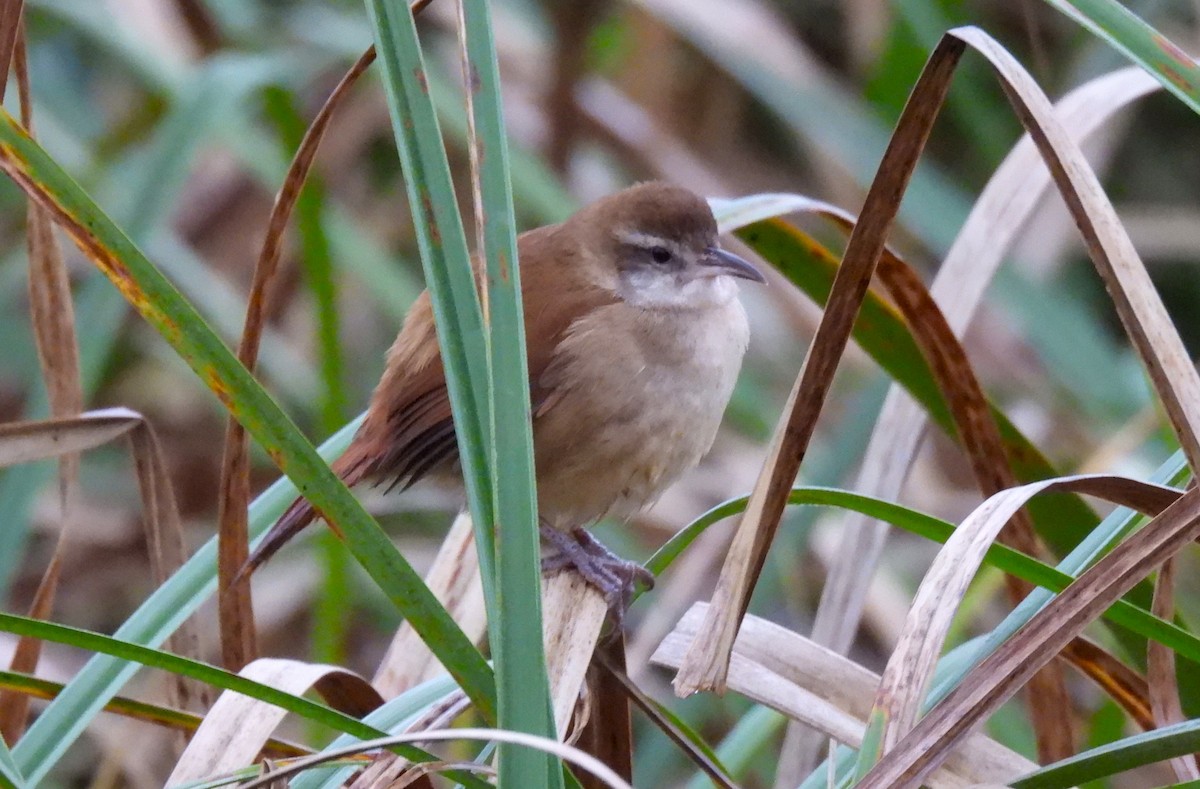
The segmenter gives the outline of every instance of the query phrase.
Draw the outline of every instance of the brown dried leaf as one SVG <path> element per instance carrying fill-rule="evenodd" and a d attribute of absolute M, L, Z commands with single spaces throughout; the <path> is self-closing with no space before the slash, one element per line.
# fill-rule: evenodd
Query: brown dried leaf
<path fill-rule="evenodd" d="M 1094 682 L 1129 714 L 1138 725 L 1147 730 L 1156 728 L 1152 717 L 1148 686 L 1146 679 L 1112 655 L 1083 636 L 1074 639 L 1063 651 L 1061 656 Z"/>
<path fill-rule="evenodd" d="M 1155 725 L 1161 727 L 1184 721 L 1186 717 L 1182 709 L 1177 682 L 1175 655 L 1172 650 L 1154 640 L 1149 640 L 1147 648 L 1147 678 L 1149 695 Z M 1173 556 L 1162 564 L 1157 577 L 1152 605 L 1152 613 L 1169 621 L 1175 617 L 1174 595 L 1175 561 Z M 1180 783 L 1200 780 L 1200 771 L 1195 755 L 1170 758 L 1171 767 Z"/>
<path fill-rule="evenodd" d="M 249 577 L 239 575 L 248 558 L 248 508 L 250 496 L 248 441 L 244 427 L 231 416 L 226 429 L 218 502 L 219 548 L 218 564 L 220 629 L 222 640 L 222 660 L 228 670 L 237 670 L 256 657 L 257 651 Z M 335 87 L 308 129 L 290 165 L 273 207 L 248 296 L 247 312 L 238 357 L 248 370 L 254 371 L 269 308 L 270 289 L 278 270 L 284 233 L 314 160 L 320 143 L 335 112 L 350 89 L 376 56 L 372 46 L 356 61 Z"/>
<path fill-rule="evenodd" d="M 652 721 L 661 726 L 661 718 L 626 673 L 626 651 L 624 634 L 617 634 L 597 647 L 586 680 L 589 705 L 589 714 L 577 741 L 578 746 L 610 767 L 627 781 L 632 783 L 633 759 L 633 739 L 630 702 L 635 702 Z M 578 776 L 583 789 L 599 789 L 604 785 L 589 774 Z M 679 742 L 670 728 L 662 728 L 667 737 Z"/>
<path fill-rule="evenodd" d="M 233 770 L 253 762 L 287 712 L 279 707 L 227 690 L 218 699 L 195 734 L 167 781 L 167 786 L 199 780 Z M 239 675 L 293 694 L 301 694 L 314 688 L 329 705 L 345 713 L 360 717 L 372 711 L 384 702 L 366 680 L 342 668 L 289 660 L 264 658 L 247 665 Z"/>
<path fill-rule="evenodd" d="M 1010 152 L 981 193 L 929 289 L 954 334 L 961 337 L 973 317 L 984 292 L 1009 249 L 1051 185 L 1050 173 L 1028 134 Z M 829 570 L 813 626 L 813 639 L 843 654 L 849 649 L 861 620 L 868 580 L 876 570 L 889 525 L 856 513 L 848 513 L 841 527 L 841 547 Z M 862 467 L 853 488 L 877 499 L 898 500 L 928 425 L 927 413 L 901 386 L 891 386 L 864 455 Z M 1132 102 L 1162 86 L 1139 67 L 1129 67 L 1098 77 L 1069 92 L 1054 107 L 1064 127 L 1082 143 Z M 807 747 L 815 755 L 820 743 L 813 739 Z"/>
<path fill-rule="evenodd" d="M 848 342 L 853 322 L 885 246 L 886 238 L 899 206 L 899 200 L 917 162 L 944 97 L 956 58 L 945 57 L 931 62 L 914 89 L 885 152 L 876 177 L 866 197 L 858 224 L 852 233 L 822 317 L 771 444 L 769 458 L 752 493 L 715 590 L 703 637 L 696 640 L 674 681 L 676 693 L 684 697 L 701 689 L 722 690 L 737 629 L 777 528 L 789 492 L 807 448 L 835 370 Z"/>
<path fill-rule="evenodd" d="M 1028 134 L 1014 147 L 981 193 L 929 289 L 955 336 L 963 334 L 1004 256 L 1050 186 L 1052 177 Z M 841 547 L 829 569 L 812 630 L 813 639 L 844 654 L 854 640 L 864 608 L 869 579 L 875 573 L 889 528 L 887 524 L 857 513 L 847 513 L 840 529 Z M 929 422 L 924 409 L 899 385 L 892 385 L 870 438 L 854 489 L 879 499 L 896 500 L 909 474 Z M 1162 86 L 1140 68 L 1131 67 L 1098 77 L 1071 91 L 1055 105 L 1055 112 L 1076 140 L 1086 140 L 1129 103 Z M 824 745 L 818 737 L 804 737 L 789 730 L 798 753 L 794 778 L 810 772 Z M 1067 709 L 1042 692 L 1034 695 L 1048 709 Z"/>
<path fill-rule="evenodd" d="M 931 63 L 943 52 L 960 53 L 967 43 L 985 56 L 996 72 L 1016 112 L 1051 169 L 1055 182 L 1084 238 L 1089 252 L 1114 300 L 1117 312 L 1159 395 L 1181 446 L 1193 467 L 1200 458 L 1200 379 L 1144 268 L 1097 179 L 1078 148 L 1055 118 L 1051 106 L 1039 87 L 1010 54 L 979 29 L 961 28 L 946 35 L 931 58 Z M 906 754 L 889 765 L 892 770 L 912 754 Z"/>
<path fill-rule="evenodd" d="M 57 417 L 70 417 L 84 410 L 70 282 L 49 214 L 31 200 L 28 205 L 27 244 L 29 267 L 28 286 L 32 327 L 42 375 L 46 385 L 52 414 Z M 71 527 L 71 504 L 78 481 L 79 456 L 69 452 L 60 457 L 58 483 L 60 513 L 62 524 L 54 552 L 40 581 L 28 614 L 32 618 L 47 619 L 53 610 L 62 561 Z M 17 0 L 0 6 L 0 99 L 11 61 L 16 75 L 22 124 L 33 135 L 32 109 L 21 2 Z M 28 696 L 0 693 L 0 736 L 14 743 L 22 734 L 28 713 Z M 9 667 L 13 672 L 35 673 L 40 659 L 41 641 L 23 636 L 18 642 Z"/>
<path fill-rule="evenodd" d="M 21 34 L 22 24 L 22 16 L 24 0 L 0 0 L 0 101 L 4 100 L 9 75 L 10 65 L 13 60 L 18 38 Z"/>

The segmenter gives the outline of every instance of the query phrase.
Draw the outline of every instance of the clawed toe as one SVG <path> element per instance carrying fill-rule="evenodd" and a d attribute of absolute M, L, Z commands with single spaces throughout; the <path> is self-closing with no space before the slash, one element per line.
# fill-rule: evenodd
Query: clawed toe
<path fill-rule="evenodd" d="M 543 573 L 550 574 L 570 568 L 576 569 L 584 579 L 603 595 L 613 621 L 615 634 L 623 630 L 625 613 L 639 587 L 647 590 L 654 587 L 654 575 L 637 563 L 623 559 L 610 551 L 601 543 L 583 529 L 565 532 L 543 525 L 541 532 L 551 551 L 542 560 Z"/>

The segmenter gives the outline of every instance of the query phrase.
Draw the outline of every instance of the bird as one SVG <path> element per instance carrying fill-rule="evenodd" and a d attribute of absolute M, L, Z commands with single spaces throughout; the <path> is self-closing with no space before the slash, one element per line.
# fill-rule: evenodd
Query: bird
<path fill-rule="evenodd" d="M 586 530 L 605 517 L 628 521 L 701 460 L 713 444 L 749 342 L 749 322 L 738 295 L 738 279 L 766 284 L 762 273 L 743 258 L 720 247 L 715 218 L 706 200 L 685 188 L 658 180 L 635 185 L 592 202 L 562 222 L 520 233 L 517 246 L 525 326 L 538 513 L 545 574 L 572 567 L 603 594 L 618 624 L 638 584 L 653 586 L 653 578 L 643 567 L 614 555 Z M 417 297 L 386 357 L 385 369 L 354 439 L 331 467 L 348 486 L 369 482 L 405 489 L 425 477 L 462 486 L 457 441 L 429 292 Z M 311 504 L 299 497 L 282 515 L 248 559 L 239 576 L 252 572 L 317 516 Z"/>

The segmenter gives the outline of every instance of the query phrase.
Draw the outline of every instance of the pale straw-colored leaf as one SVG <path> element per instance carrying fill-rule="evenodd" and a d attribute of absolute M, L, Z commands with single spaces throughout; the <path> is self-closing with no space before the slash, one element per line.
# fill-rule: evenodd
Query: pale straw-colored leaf
<path fill-rule="evenodd" d="M 861 744 L 878 676 L 846 658 L 780 626 L 754 616 L 747 616 L 736 641 L 728 678 L 730 688 L 818 730 L 834 740 L 855 747 Z M 973 736 L 964 744 L 960 753 L 928 781 L 931 787 L 963 787 L 983 781 L 1008 781 L 1037 767 L 1032 762 L 982 736 Z M 672 668 L 678 667 L 691 640 L 701 631 L 707 603 L 696 603 L 654 653 L 651 662 Z"/>
<path fill-rule="evenodd" d="M 599 592 L 575 572 L 561 572 L 543 581 L 543 609 L 544 641 L 557 727 L 560 737 L 566 732 L 582 688 L 607 612 L 607 605 Z M 480 642 L 486 633 L 486 614 L 470 516 L 463 512 L 455 521 L 425 579 L 429 587 L 472 640 Z M 444 670 L 406 624 L 402 624 L 378 670 L 375 683 L 384 698 L 390 698 Z"/>
<path fill-rule="evenodd" d="M 107 444 L 133 430 L 144 418 L 137 412 L 121 407 L 90 411 L 75 417 L 0 424 L 0 467 L 54 458 L 64 454 L 81 452 Z"/>
<path fill-rule="evenodd" d="M 470 515 L 461 512 L 453 523 L 425 577 L 425 583 L 470 639 L 478 645 L 487 633 L 487 620 Z M 405 621 L 397 631 L 373 679 L 374 686 L 385 699 L 390 699 L 419 684 L 445 671 L 422 640 Z"/>
<path fill-rule="evenodd" d="M 563 739 L 586 679 L 608 610 L 602 594 L 575 571 L 558 572 L 543 582 L 543 620 L 547 666 L 555 720 L 559 738 Z"/>
<path fill-rule="evenodd" d="M 167 786 L 217 775 L 253 762 L 287 713 L 283 708 L 228 690 L 221 695 L 208 713 L 169 777 Z M 359 717 L 367 714 L 384 702 L 366 680 L 342 668 L 290 660 L 265 658 L 254 661 L 243 668 L 239 675 L 298 696 L 313 688 L 335 709 Z"/>
<path fill-rule="evenodd" d="M 1070 477 L 1042 481 L 1003 491 L 988 498 L 962 522 L 940 552 L 925 576 L 909 611 L 901 637 L 888 662 L 876 697 L 876 710 L 887 724 L 881 743 L 884 754 L 914 726 L 953 617 L 984 556 L 1009 518 L 1033 496 L 1051 490 L 1086 493 L 1155 515 L 1178 498 L 1178 491 L 1121 477 L 1097 475 Z"/>
<path fill-rule="evenodd" d="M 918 786 L 936 768 L 958 741 L 1014 694 L 1042 666 L 1051 659 L 1077 634 L 1161 563 L 1200 536 L 1200 490 L 1190 489 L 1138 531 L 1093 565 L 993 653 L 986 657 L 871 769 L 859 786 L 869 789 Z"/>
<path fill-rule="evenodd" d="M 254 780 L 241 784 L 242 789 L 263 789 L 273 782 L 326 762 L 400 744 L 442 741 L 490 741 L 511 743 L 541 750 L 576 765 L 600 778 L 606 786 L 616 789 L 632 789 L 629 784 L 603 763 L 579 749 L 544 737 L 499 729 L 463 728 L 441 731 L 425 731 L 365 741 L 350 747 L 327 751 L 319 755 L 293 761 Z M 443 765 L 443 769 L 457 768 L 463 765 Z"/>

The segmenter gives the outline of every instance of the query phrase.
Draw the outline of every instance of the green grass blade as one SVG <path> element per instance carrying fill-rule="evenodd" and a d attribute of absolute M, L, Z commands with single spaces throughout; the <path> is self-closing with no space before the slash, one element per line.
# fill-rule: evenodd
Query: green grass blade
<path fill-rule="evenodd" d="M 789 494 L 789 504 L 831 506 L 862 513 L 938 543 L 945 543 L 954 531 L 953 524 L 897 504 L 842 490 L 828 488 L 798 487 Z M 1200 661 L 1200 639 L 1177 625 L 1154 616 L 1145 609 L 1123 600 L 1104 612 L 1105 618 L 1143 636 L 1168 646 L 1180 656 Z M 1074 580 L 1074 575 L 1045 564 L 1003 545 L 995 544 L 985 554 L 985 563 L 1052 592 L 1060 592 Z M 721 504 L 702 515 L 678 533 L 646 562 L 646 568 L 657 575 L 668 568 L 674 559 L 710 525 L 744 511 L 747 498 L 741 497 Z M 966 659 L 961 670 L 968 670 L 971 659 Z M 937 686 L 948 680 L 938 677 Z"/>
<path fill-rule="evenodd" d="M 494 689 L 490 668 L 410 565 L 284 413 L 181 295 L 114 223 L 5 112 L 0 115 L 0 142 L 8 172 L 62 213 L 64 227 L 142 315 L 164 338 L 271 456 L 283 472 L 295 480 L 302 492 L 331 523 L 336 524 L 357 559 L 423 638 L 487 718 L 494 714 Z"/>
<path fill-rule="evenodd" d="M 230 690 L 279 707 L 311 721 L 351 735 L 358 739 L 372 739 L 387 735 L 383 731 L 358 719 L 327 706 L 249 679 L 212 665 L 90 631 L 0 612 L 0 631 L 32 637 L 109 655 L 181 676 L 186 676 L 225 690 Z M 415 761 L 433 761 L 439 758 L 413 746 L 402 745 L 395 752 Z"/>
<path fill-rule="evenodd" d="M 437 117 L 428 93 L 424 62 L 411 10 L 403 0 L 367 0 L 367 7 L 375 32 L 377 49 L 420 254 L 438 328 L 438 340 L 445 369 L 467 495 L 474 522 L 485 595 L 489 601 L 494 600 L 494 549 L 492 531 L 482 525 L 494 523 L 490 485 L 489 353 L 476 282 L 457 205 Z"/>
<path fill-rule="evenodd" d="M 1168 90 L 1196 112 L 1200 114 L 1200 67 L 1185 51 L 1124 6 L 1114 0 L 1044 0 L 1049 4 L 1119 51 L 1152 75 Z"/>
<path fill-rule="evenodd" d="M 1068 759 L 1048 765 L 1009 784 L 1014 789 L 1065 789 L 1093 780 L 1115 775 L 1135 768 L 1200 751 L 1200 720 L 1190 720 L 1131 736 L 1078 754 Z"/>
<path fill-rule="evenodd" d="M 2 737 L 0 737 L 0 789 L 23 789 L 25 782 L 14 760 L 10 751 Z"/>
<path fill-rule="evenodd" d="M 904 386 L 928 411 L 932 420 L 950 435 L 955 435 L 951 417 L 927 364 L 905 323 L 893 308 L 872 292 L 868 292 L 854 329 L 854 339 L 893 379 Z M 824 304 L 836 272 L 837 258 L 798 229 L 780 220 L 765 220 L 736 230 L 738 237 L 771 263 L 818 304 Z M 1039 533 L 1059 554 L 1064 554 L 1085 538 L 1098 521 L 1097 516 L 1076 496 L 1037 497 L 1027 506 L 1039 527 Z M 1018 479 L 1029 481 L 1058 476 L 1058 472 L 1003 414 L 992 410 Z M 724 210 L 734 211 L 738 201 L 728 201 Z"/>
<path fill-rule="evenodd" d="M 530 396 L 512 194 L 497 59 L 487 0 L 464 0 L 463 15 L 470 70 L 471 111 L 476 135 L 478 177 L 480 185 L 483 253 L 485 258 L 491 346 L 493 452 L 492 483 L 495 519 L 498 609 L 490 620 L 501 728 L 555 738 L 542 634 L 540 551 L 532 442 Z M 536 750 L 503 743 L 499 747 L 499 786 L 541 788 L 562 783 L 562 770 L 555 756 Z"/>
<path fill-rule="evenodd" d="M 214 666 L 98 633 L 7 613 L 0 613 L 0 631 L 68 645 L 84 650 L 106 654 L 146 666 L 193 678 L 219 688 L 235 691 L 280 707 L 314 722 L 363 738 L 382 737 L 382 732 L 332 708 L 248 679 Z"/>

